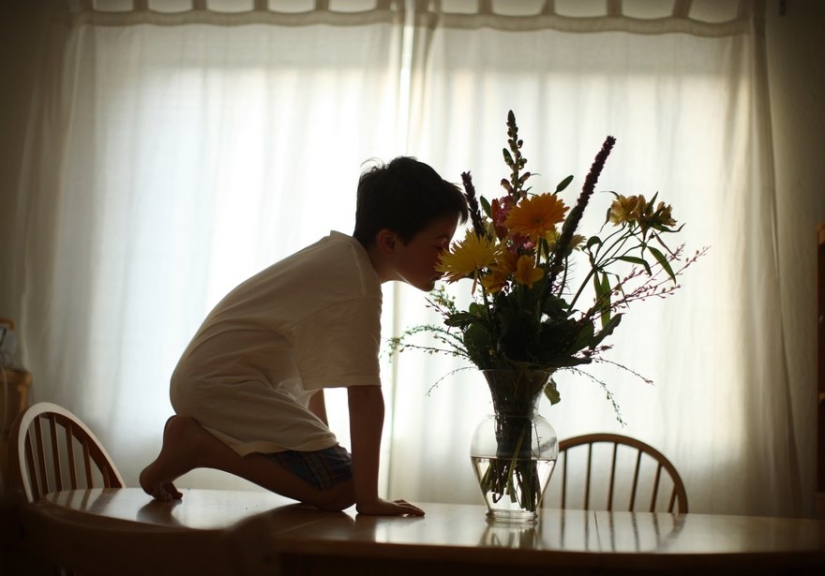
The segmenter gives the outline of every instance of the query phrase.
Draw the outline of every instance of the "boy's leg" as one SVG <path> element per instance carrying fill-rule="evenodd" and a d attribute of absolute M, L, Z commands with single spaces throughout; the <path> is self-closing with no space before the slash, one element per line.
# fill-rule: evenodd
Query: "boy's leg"
<path fill-rule="evenodd" d="M 325 490 L 319 490 L 305 482 L 283 467 L 261 454 L 239 455 L 204 429 L 192 418 L 185 416 L 173 416 L 166 424 L 161 451 L 156 459 L 140 473 L 140 486 L 156 499 L 165 501 L 183 497 L 173 484 L 176 478 L 196 468 L 204 467 L 221 470 L 235 475 L 282 495 L 323 509 L 341 510 L 354 504 L 354 491 L 352 479 Z"/>

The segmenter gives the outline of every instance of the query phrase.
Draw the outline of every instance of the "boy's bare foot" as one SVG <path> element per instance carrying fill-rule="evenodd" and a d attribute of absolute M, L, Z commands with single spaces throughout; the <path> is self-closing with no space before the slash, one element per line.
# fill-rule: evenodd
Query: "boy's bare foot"
<path fill-rule="evenodd" d="M 191 417 L 176 415 L 168 420 L 164 430 L 162 448 L 156 459 L 141 472 L 139 481 L 143 490 L 157 500 L 167 502 L 184 496 L 173 484 L 177 478 L 196 468 L 209 468 L 223 471 L 240 477 L 278 494 L 328 510 L 340 510 L 350 506 L 354 501 L 354 488 L 351 480 L 332 489 L 320 491 L 262 454 L 256 453 L 241 456 L 209 432 Z"/>
<path fill-rule="evenodd" d="M 171 416 L 167 422 L 164 429 L 162 447 L 159 456 L 141 472 L 139 479 L 140 484 L 146 493 L 161 501 L 170 501 L 174 499 L 181 499 L 183 495 L 173 484 L 174 480 L 193 469 L 199 465 L 198 458 L 204 440 L 203 435 L 210 436 L 195 420 L 187 416 Z"/>

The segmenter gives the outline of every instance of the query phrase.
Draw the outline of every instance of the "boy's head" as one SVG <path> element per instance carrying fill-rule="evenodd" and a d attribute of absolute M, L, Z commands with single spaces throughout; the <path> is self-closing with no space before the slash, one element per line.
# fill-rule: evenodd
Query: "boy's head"
<path fill-rule="evenodd" d="M 383 229 L 392 230 L 405 245 L 435 220 L 445 216 L 454 216 L 464 223 L 469 216 L 465 197 L 457 186 L 444 180 L 433 168 L 410 157 L 397 157 L 388 164 L 376 164 L 360 176 L 357 194 L 356 223 L 353 235 L 366 249 L 375 244 L 377 233 Z"/>

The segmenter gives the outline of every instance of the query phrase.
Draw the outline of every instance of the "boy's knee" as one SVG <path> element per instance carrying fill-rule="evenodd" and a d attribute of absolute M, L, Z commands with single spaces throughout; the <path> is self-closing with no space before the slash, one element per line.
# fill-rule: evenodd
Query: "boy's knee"
<path fill-rule="evenodd" d="M 354 483 L 350 480 L 327 490 L 321 491 L 319 501 L 316 505 L 320 509 L 328 511 L 341 511 L 355 504 Z"/>

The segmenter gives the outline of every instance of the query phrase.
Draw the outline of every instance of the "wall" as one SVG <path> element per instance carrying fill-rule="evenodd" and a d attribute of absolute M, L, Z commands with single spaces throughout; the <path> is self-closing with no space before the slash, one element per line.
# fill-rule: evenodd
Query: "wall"
<path fill-rule="evenodd" d="M 780 0 L 769 0 L 767 11 L 767 33 L 769 84 L 775 157 L 780 270 L 783 281 L 781 306 L 786 319 L 785 332 L 789 374 L 794 390 L 793 403 L 795 432 L 800 442 L 800 459 L 813 459 L 816 448 L 816 346 L 817 331 L 816 304 L 816 226 L 825 220 L 825 99 L 825 70 L 820 57 L 825 50 L 825 36 L 821 33 L 825 18 L 825 3 L 820 0 L 785 0 L 785 15 L 780 15 Z M 806 511 L 812 511 L 812 497 L 815 487 L 815 467 L 810 465 L 810 477 L 804 478 Z"/>
<path fill-rule="evenodd" d="M 15 196 L 18 185 L 28 105 L 33 89 L 36 66 L 42 46 L 49 5 L 48 0 L 5 0 L 0 8 L 0 263 L 0 317 L 17 318 L 17 312 L 12 279 L 8 273 L 10 252 L 14 249 Z M 40 560 L 28 556 L 21 550 L 19 530 L 16 524 L 16 505 L 21 497 L 6 491 L 9 480 L 4 476 L 0 481 L 0 574 L 16 574 L 22 576 L 48 573 Z M 7 450 L 3 446 L 0 455 L 7 457 Z M 0 398 L 0 407 L 5 407 Z"/>
<path fill-rule="evenodd" d="M 17 208 L 15 198 L 19 182 L 21 158 L 29 105 L 37 71 L 37 64 L 43 51 L 45 30 L 53 0 L 5 0 L 0 8 L 2 15 L 0 19 L 0 96 L 0 317 L 18 318 L 13 286 L 14 280 L 8 272 L 9 268 L 7 256 L 15 247 L 14 221 Z"/>

